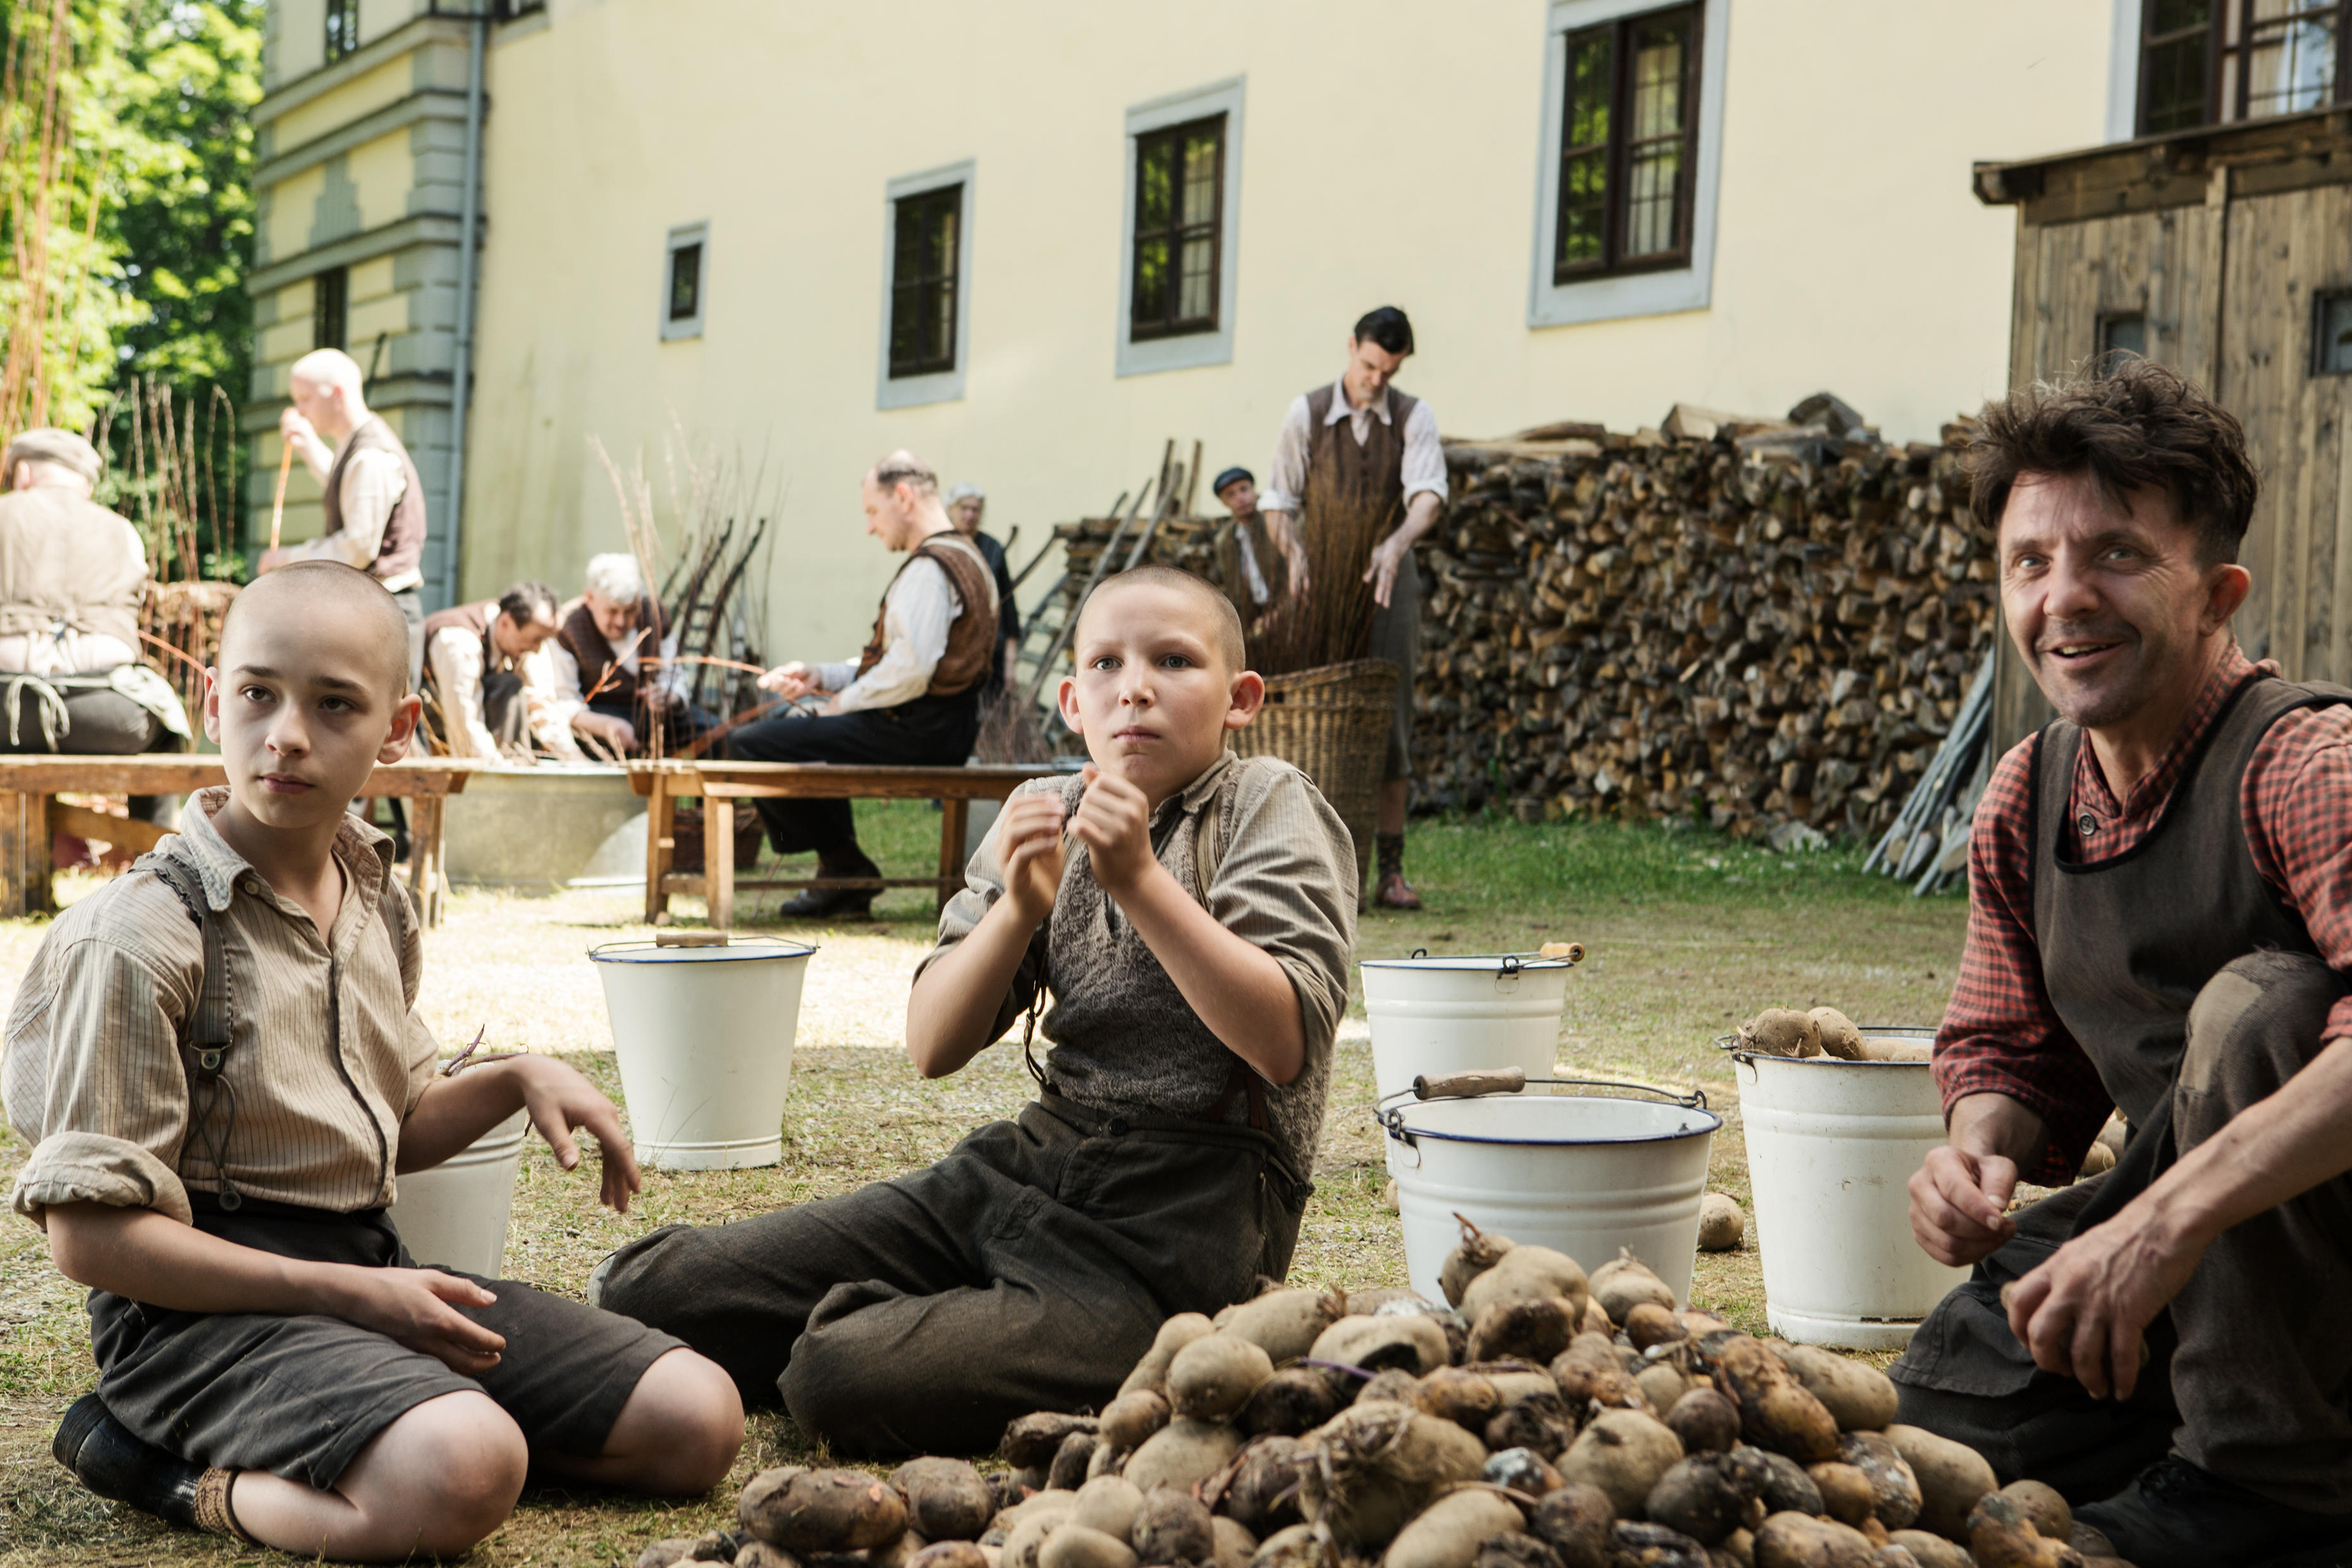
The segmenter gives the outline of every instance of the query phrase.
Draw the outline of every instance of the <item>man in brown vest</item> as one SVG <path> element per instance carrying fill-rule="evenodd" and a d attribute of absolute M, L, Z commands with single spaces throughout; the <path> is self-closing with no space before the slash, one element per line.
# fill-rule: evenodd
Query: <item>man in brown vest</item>
<path fill-rule="evenodd" d="M 1950 1133 L 1910 1182 L 1912 1228 L 1931 1257 L 1975 1272 L 1927 1318 L 1895 1366 L 1903 1421 L 1972 1444 L 2004 1481 L 2031 1476 L 2075 1503 L 2076 1547 L 2150 1568 L 2339 1563 L 2352 1553 L 2352 1339 L 2341 1328 L 2352 1285 L 2352 690 L 2286 682 L 2241 652 L 2230 626 L 2252 582 L 2236 558 L 2258 491 L 2239 422 L 2172 372 L 2132 357 L 2074 385 L 2027 391 L 1987 409 L 1971 447 L 1974 506 L 1996 533 L 2003 614 L 2019 655 L 2061 717 L 2000 761 L 1974 817 L 1968 945 L 1934 1055 Z M 2068 1185 L 2114 1106 L 2131 1128 L 2114 1170 Z M 2063 1188 L 2011 1216 L 2020 1180 Z"/>
<path fill-rule="evenodd" d="M 1432 527 L 1449 492 L 1434 411 L 1390 384 L 1415 343 L 1404 311 L 1384 306 L 1359 319 L 1347 343 L 1348 364 L 1338 381 L 1296 398 L 1288 410 L 1260 502 L 1270 534 L 1287 564 L 1291 599 L 1301 600 L 1314 588 L 1298 518 L 1310 490 L 1330 489 L 1402 509 L 1402 521 L 1370 551 L 1361 579 L 1373 584 L 1376 612 L 1368 656 L 1398 664 L 1397 706 L 1378 810 L 1378 880 L 1374 901 L 1387 908 L 1419 909 L 1422 903 L 1401 871 L 1410 781 L 1413 676 L 1419 649 L 1420 584 L 1412 547 Z"/>
<path fill-rule="evenodd" d="M 363 402 L 361 367 L 341 350 L 317 349 L 296 361 L 289 374 L 290 405 L 280 416 L 281 438 L 292 445 L 322 489 L 325 531 L 317 540 L 265 552 L 258 564 L 263 573 L 295 559 L 331 559 L 370 573 L 392 593 L 411 626 L 411 683 L 420 680 L 425 643 L 421 563 L 426 523 L 425 490 L 415 468 L 400 438 Z"/>
<path fill-rule="evenodd" d="M 530 762 L 538 751 L 566 761 L 584 761 L 567 711 L 559 700 L 550 644 L 558 633 L 558 605 L 552 590 L 542 583 L 526 581 L 513 584 L 498 599 L 457 605 L 436 613 L 425 622 L 428 641 L 427 674 L 422 689 L 425 719 L 435 737 L 452 755 L 488 761 Z"/>
<path fill-rule="evenodd" d="M 737 760 L 950 766 L 967 762 L 979 728 L 980 694 L 992 665 L 1000 617 L 996 586 L 981 552 L 960 533 L 941 505 L 935 471 L 906 451 L 882 458 L 862 481 L 867 531 L 891 552 L 910 553 L 886 591 L 868 644 L 856 661 L 812 665 L 794 660 L 766 672 L 759 684 L 789 700 L 825 695 L 814 716 L 785 713 L 740 729 L 730 737 L 730 753 Z M 772 846 L 780 855 L 816 851 L 822 879 L 877 879 L 881 872 L 858 847 L 848 800 L 757 801 Z M 877 890 L 870 888 L 807 889 L 782 907 L 786 918 L 864 918 Z"/>
<path fill-rule="evenodd" d="M 716 722 L 687 700 L 685 671 L 674 663 L 678 637 L 647 588 L 643 569 L 634 553 L 610 552 L 593 556 L 587 563 L 582 597 L 560 608 L 558 632 L 551 646 L 557 704 L 572 730 L 614 755 L 650 753 L 656 724 L 665 731 L 663 752 L 673 754 Z"/>

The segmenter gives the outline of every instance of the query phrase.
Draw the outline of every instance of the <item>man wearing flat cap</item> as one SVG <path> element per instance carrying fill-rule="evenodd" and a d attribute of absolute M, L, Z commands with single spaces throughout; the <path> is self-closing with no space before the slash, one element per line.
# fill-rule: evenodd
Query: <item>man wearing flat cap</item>
<path fill-rule="evenodd" d="M 1268 575 L 1283 572 L 1282 557 L 1273 542 L 1259 500 L 1254 473 L 1236 465 L 1221 471 L 1213 480 L 1213 492 L 1233 515 L 1238 581 L 1227 584 L 1246 625 L 1253 625 L 1279 593 L 1279 578 Z"/>
<path fill-rule="evenodd" d="M 999 594 L 999 638 L 992 654 L 992 668 L 982 691 L 982 707 L 993 700 L 1012 676 L 1018 653 L 1021 633 L 1018 609 L 1014 600 L 1014 586 L 1003 544 L 981 530 L 986 494 L 978 484 L 960 481 L 948 491 L 948 515 L 957 531 L 979 549 L 987 562 Z"/>
<path fill-rule="evenodd" d="M 90 499 L 102 465 L 91 443 L 67 430 L 46 428 L 25 431 L 9 443 L 0 463 L 7 491 L 0 496 L 0 752 L 117 755 L 187 750 L 191 731 L 176 693 L 156 671 L 139 661 L 139 621 L 148 574 L 142 539 L 134 525 Z M 133 796 L 132 816 L 166 826 L 176 820 L 177 796 Z"/>

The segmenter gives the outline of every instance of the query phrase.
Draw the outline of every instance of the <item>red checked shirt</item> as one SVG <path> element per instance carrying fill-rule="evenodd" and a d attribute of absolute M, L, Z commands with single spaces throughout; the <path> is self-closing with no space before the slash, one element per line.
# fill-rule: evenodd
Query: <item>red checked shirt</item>
<path fill-rule="evenodd" d="M 2037 1166 L 2021 1173 L 2029 1182 L 2063 1183 L 2076 1167 L 2113 1106 L 2087 1056 L 2062 1022 L 2049 997 L 2031 922 L 2031 739 L 2000 760 L 1975 816 L 1970 846 L 1971 912 L 1959 973 L 1936 1042 L 1933 1064 L 1947 1116 L 1963 1095 L 1992 1091 L 2019 1101 L 2043 1118 L 2052 1134 Z M 2250 758 L 2241 784 L 2245 836 L 2256 870 L 2306 927 L 2320 954 L 2338 971 L 2352 973 L 2352 705 L 2291 711 L 2272 727 Z M 2094 862 L 2130 850 L 2161 820 L 2185 764 L 2231 691 L 2256 668 L 2233 644 L 2203 689 L 2180 735 L 2155 769 L 2118 804 L 2088 743 L 2080 748 L 2066 815 L 2078 841 L 2071 858 Z M 2352 1037 L 2352 995 L 2331 1013 L 2326 1038 Z"/>

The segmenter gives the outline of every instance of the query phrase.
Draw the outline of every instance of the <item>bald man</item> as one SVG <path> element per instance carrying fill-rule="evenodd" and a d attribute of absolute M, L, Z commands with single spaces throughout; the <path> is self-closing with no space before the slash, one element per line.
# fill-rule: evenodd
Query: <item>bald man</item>
<path fill-rule="evenodd" d="M 296 361 L 289 376 L 290 405 L 281 413 L 280 432 L 321 485 L 326 530 L 317 540 L 265 552 L 258 565 L 263 574 L 298 560 L 331 560 L 365 571 L 393 594 L 410 628 L 409 674 L 412 689 L 421 680 L 424 640 L 421 560 L 427 525 L 424 487 L 406 448 L 384 420 L 367 408 L 358 363 L 338 349 L 320 349 Z"/>

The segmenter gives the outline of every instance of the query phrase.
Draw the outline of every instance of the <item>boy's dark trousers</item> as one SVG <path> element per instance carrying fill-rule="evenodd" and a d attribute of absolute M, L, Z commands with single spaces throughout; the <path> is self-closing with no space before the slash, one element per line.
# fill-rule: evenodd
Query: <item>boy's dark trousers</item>
<path fill-rule="evenodd" d="M 1087 1109 L 1049 1090 L 1012 1121 L 981 1127 L 934 1166 L 847 1194 L 720 1226 L 657 1230 L 615 1255 L 604 1270 L 600 1304 L 679 1338 L 730 1372 L 750 1401 L 776 1390 L 801 1427 L 856 1454 L 992 1450 L 1010 1419 L 1041 1409 L 1099 1408 L 1150 1344 L 1162 1320 L 1180 1311 L 1213 1312 L 1286 1271 L 1308 1187 L 1285 1168 L 1269 1136 L 1246 1128 L 1162 1118 L 1118 1118 Z"/>

